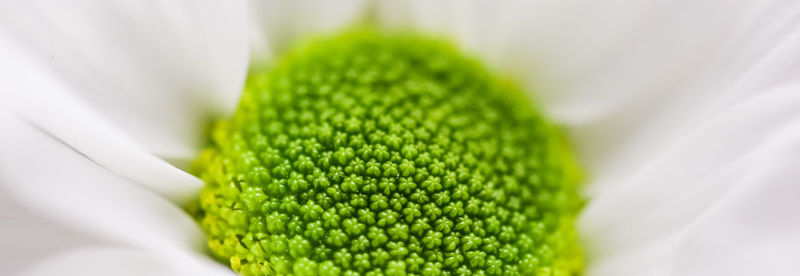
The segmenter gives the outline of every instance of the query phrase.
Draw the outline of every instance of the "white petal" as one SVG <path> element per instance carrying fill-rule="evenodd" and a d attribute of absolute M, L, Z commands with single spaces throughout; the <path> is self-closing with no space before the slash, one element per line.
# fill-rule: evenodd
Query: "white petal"
<path fill-rule="evenodd" d="M 800 252 L 798 206 L 789 194 L 797 195 L 799 190 L 790 183 L 800 177 L 792 167 L 797 163 L 800 98 L 800 4 L 795 1 L 741 1 L 736 3 L 714 0 L 683 2 L 664 0 L 641 1 L 608 0 L 604 1 L 523 1 L 419 2 L 409 6 L 384 0 L 381 15 L 387 25 L 413 26 L 450 36 L 500 70 L 517 77 L 535 96 L 548 114 L 567 127 L 592 178 L 588 190 L 591 200 L 584 213 L 580 229 L 587 239 L 588 275 L 710 275 L 751 274 L 780 275 L 800 273 L 794 261 Z"/>
<path fill-rule="evenodd" d="M 783 275 L 800 272 L 800 266 L 793 261 L 800 253 L 800 201 L 795 200 L 800 188 L 795 184 L 800 177 L 796 165 L 800 160 L 800 82 L 742 99 L 719 114 L 641 170 L 632 171 L 632 179 L 623 179 L 620 186 L 610 187 L 598 193 L 585 211 L 581 225 L 593 264 L 588 271 L 601 275 Z"/>
<path fill-rule="evenodd" d="M 10 194 L 0 193 L 0 234 L 5 238 L 0 240 L 0 275 L 233 275 L 232 271 L 226 267 L 194 252 L 163 252 L 142 248 L 138 245 L 134 246 L 123 246 L 118 242 L 111 242 L 69 228 L 42 217 L 38 214 L 24 208 Z"/>
<path fill-rule="evenodd" d="M 209 117 L 229 112 L 235 105 L 244 79 L 248 61 L 246 11 L 244 1 L 118 1 L 84 0 L 73 1 L 35 0 L 31 1 L 0 1 L 0 33 L 19 43 L 71 88 L 70 93 L 143 146 L 150 152 L 170 160 L 183 161 L 192 159 L 204 141 L 203 132 Z M 24 116 L 39 123 L 57 121 L 61 115 L 26 105 L 17 109 Z M 4 59 L 3 74 L 15 69 L 16 65 Z M 23 92 L 34 94 L 26 96 L 37 99 L 39 90 Z M 11 74 L 18 78 L 22 74 Z"/>
<path fill-rule="evenodd" d="M 126 128 L 122 125 L 122 130 L 113 126 L 99 112 L 81 96 L 81 90 L 71 87 L 51 64 L 38 59 L 32 51 L 22 48 L 19 43 L 0 32 L 0 60 L 5 60 L 0 65 L 0 108 L 5 108 L 14 114 L 54 136 L 106 168 L 181 204 L 194 197 L 202 184 L 200 180 L 154 156 L 132 139 L 128 138 L 131 133 L 122 133 Z M 167 135 L 175 131 L 161 132 L 148 128 L 139 130 L 158 136 Z M 174 114 L 164 114 L 167 118 L 187 116 L 178 107 Z M 198 121 L 185 123 L 199 124 L 202 118 L 182 118 Z M 194 147 L 188 143 L 178 147 L 189 149 Z M 154 122 L 153 128 L 167 127 Z M 115 91 L 111 90 L 107 96 L 115 95 Z M 121 97 L 130 96 L 125 93 L 119 93 Z M 118 115 L 139 116 L 136 114 L 122 114 Z M 175 142 L 174 137 L 164 137 Z M 201 133 L 195 133 L 198 140 Z M 149 110 L 138 110 L 145 113 Z M 167 94 L 171 92 L 161 91 Z"/>
<path fill-rule="evenodd" d="M 101 241 L 55 223 L 30 210 L 26 209 L 9 194 L 5 192 L 0 192 L 0 233 L 4 238 L 0 240 L 0 275 L 9 275 L 14 271 L 27 267 L 32 263 L 54 254 L 77 247 L 91 245 L 100 245 Z"/>
<path fill-rule="evenodd" d="M 141 250 L 126 248 L 104 247 L 91 247 L 70 251 L 42 261 L 32 267 L 17 274 L 21 276 L 70 275 L 85 275 L 89 276 L 96 275 L 152 275 L 156 276 L 163 275 L 235 275 L 232 271 L 217 264 L 210 263 L 206 260 L 192 259 L 191 256 L 163 254 Z"/>
<path fill-rule="evenodd" d="M 296 40 L 312 33 L 331 31 L 355 23 L 364 17 L 371 1 L 364 0 L 324 1 L 305 0 L 289 1 L 273 0 L 261 1 L 249 0 L 252 29 L 250 33 L 250 40 L 254 66 L 265 66 L 277 54 L 281 53 L 285 48 Z"/>
<path fill-rule="evenodd" d="M 29 53 L 11 41 L 0 35 L 0 59 L 7 62 L 0 65 L 0 108 L 5 108 L 23 120 L 41 129 L 48 134 L 57 138 L 99 164 L 108 169 L 181 204 L 193 198 L 202 185 L 200 180 L 176 168 L 157 158 L 126 137 L 118 129 L 111 126 L 83 102 L 74 96 L 74 92 L 56 78 L 48 68 L 30 57 Z M 8 139 L 17 134 L 12 130 L 8 130 Z"/>
<path fill-rule="evenodd" d="M 158 194 L 137 185 L 104 167 L 52 135 L 0 109 L 0 129 L 4 129 L 4 135 L 0 136 L 0 150 L 3 154 L 0 160 L 0 194 L 18 203 L 21 208 L 34 213 L 43 220 L 71 229 L 85 237 L 90 237 L 89 243 L 96 240 L 123 246 L 141 248 L 165 254 L 191 254 L 204 251 L 205 238 L 193 220 L 181 209 Z M 12 247 L 0 248 L 4 255 L 14 252 L 49 248 L 48 239 L 39 240 L 37 236 L 19 236 L 19 242 L 10 243 Z M 13 220 L 1 220 L 0 231 L 5 239 L 11 237 L 13 228 L 5 224 L 13 225 Z M 22 228 L 32 224 L 23 222 Z M 23 220 L 25 215 L 17 214 Z"/>

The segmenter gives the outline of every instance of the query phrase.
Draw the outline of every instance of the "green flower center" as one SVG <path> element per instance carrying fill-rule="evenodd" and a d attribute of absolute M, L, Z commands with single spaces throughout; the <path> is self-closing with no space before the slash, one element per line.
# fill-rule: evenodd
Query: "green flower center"
<path fill-rule="evenodd" d="M 269 71 L 250 74 L 235 116 L 213 126 L 212 144 L 196 162 L 196 173 L 206 182 L 196 215 L 208 237 L 211 251 L 241 275 L 576 275 L 582 271 L 582 255 L 577 242 L 573 221 L 582 204 L 577 192 L 578 172 L 558 130 L 544 120 L 518 90 L 490 75 L 479 63 L 464 57 L 448 43 L 409 34 L 385 34 L 372 31 L 354 31 L 319 39 L 296 48 Z"/>

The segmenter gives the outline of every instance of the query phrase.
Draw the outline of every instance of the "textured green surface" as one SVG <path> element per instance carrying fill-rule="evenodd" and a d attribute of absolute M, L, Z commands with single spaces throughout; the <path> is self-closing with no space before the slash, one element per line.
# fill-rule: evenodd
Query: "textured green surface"
<path fill-rule="evenodd" d="M 212 144 L 196 162 L 196 172 L 205 182 L 196 216 L 208 235 L 210 251 L 242 275 L 580 275 L 582 260 L 573 222 L 582 202 L 577 194 L 578 173 L 556 128 L 546 122 L 517 89 L 489 75 L 480 64 L 465 57 L 446 43 L 408 34 L 385 35 L 369 31 L 355 31 L 302 44 L 269 71 L 251 73 L 234 118 L 217 123 L 212 130 Z"/>

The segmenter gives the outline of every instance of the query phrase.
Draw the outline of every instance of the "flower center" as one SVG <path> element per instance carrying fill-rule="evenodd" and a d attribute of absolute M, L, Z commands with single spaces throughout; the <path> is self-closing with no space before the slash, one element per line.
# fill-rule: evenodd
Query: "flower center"
<path fill-rule="evenodd" d="M 446 43 L 409 34 L 385 34 L 368 31 L 353 31 L 298 46 L 270 71 L 251 73 L 234 117 L 216 124 L 212 133 L 212 144 L 196 162 L 196 172 L 205 182 L 196 216 L 208 236 L 210 250 L 241 275 L 574 275 L 580 273 L 583 264 L 573 222 L 582 202 L 577 193 L 578 172 L 557 129 L 544 120 L 518 90 L 488 74 L 480 64 L 463 56 Z"/>

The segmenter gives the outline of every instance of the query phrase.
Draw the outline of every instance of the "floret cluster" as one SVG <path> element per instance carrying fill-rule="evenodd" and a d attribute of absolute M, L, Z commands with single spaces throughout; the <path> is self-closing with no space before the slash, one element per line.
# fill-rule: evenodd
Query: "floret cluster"
<path fill-rule="evenodd" d="M 243 275 L 578 275 L 583 265 L 573 223 L 582 203 L 577 193 L 578 173 L 561 136 L 513 86 L 490 75 L 478 62 L 465 57 L 446 42 L 408 34 L 384 34 L 372 31 L 355 31 L 309 42 L 297 47 L 270 70 L 250 74 L 238 108 L 233 118 L 214 124 L 211 145 L 196 162 L 196 173 L 206 182 L 195 214 L 208 236 L 211 252 Z"/>

